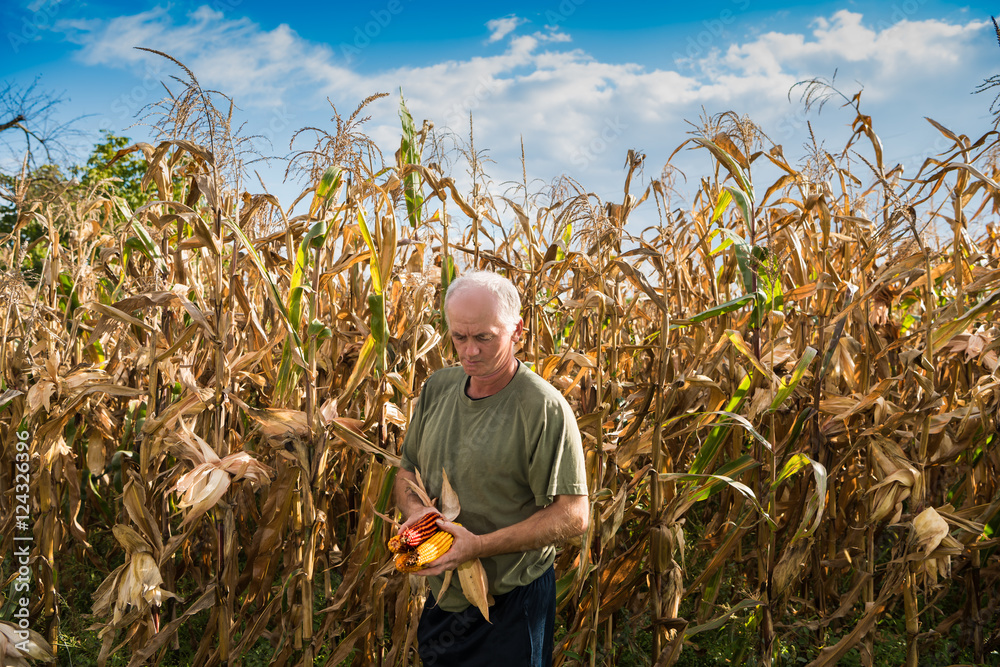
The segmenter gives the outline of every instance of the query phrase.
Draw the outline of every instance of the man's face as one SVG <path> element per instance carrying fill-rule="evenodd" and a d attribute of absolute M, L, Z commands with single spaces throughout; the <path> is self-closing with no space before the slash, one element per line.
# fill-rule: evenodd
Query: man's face
<path fill-rule="evenodd" d="M 487 380 L 496 375 L 501 375 L 509 370 L 513 363 L 515 341 L 519 340 L 524 324 L 519 320 L 515 327 L 501 321 L 497 314 L 496 298 L 483 288 L 471 288 L 458 293 L 448 302 L 447 313 L 451 338 L 464 370 L 471 377 Z"/>

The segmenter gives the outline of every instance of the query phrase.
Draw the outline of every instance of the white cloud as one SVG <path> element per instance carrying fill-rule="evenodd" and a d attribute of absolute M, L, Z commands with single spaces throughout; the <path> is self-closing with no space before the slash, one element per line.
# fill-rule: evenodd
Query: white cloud
<path fill-rule="evenodd" d="M 549 29 L 548 32 L 537 32 L 533 34 L 541 41 L 556 42 L 568 42 L 572 41 L 571 36 L 567 34 L 554 29 Z"/>
<path fill-rule="evenodd" d="M 285 23 L 267 31 L 246 18 L 230 18 L 203 5 L 187 15 L 185 22 L 177 24 L 168 10 L 161 7 L 130 16 L 121 16 L 109 20 L 61 21 L 55 27 L 66 33 L 68 39 L 82 46 L 77 58 L 87 65 L 113 67 L 137 67 L 166 78 L 174 72 L 173 66 L 160 56 L 135 49 L 139 46 L 163 52 L 177 59 L 193 71 L 204 87 L 218 89 L 244 103 L 262 107 L 277 107 L 287 92 L 312 82 L 315 70 L 322 69 L 325 76 L 348 81 L 357 79 L 357 75 L 339 63 L 329 47 L 307 42 Z"/>
<path fill-rule="evenodd" d="M 164 50 L 190 66 L 205 86 L 220 89 L 248 107 L 293 109 L 293 129 L 306 125 L 328 126 L 327 96 L 344 112 L 375 91 L 394 94 L 366 110 L 374 116 L 366 128 L 388 156 L 399 142 L 396 93 L 401 87 L 416 121 L 426 118 L 466 136 L 470 112 L 474 117 L 477 147 L 488 148 L 497 165 L 491 167 L 497 181 L 520 177 L 520 138 L 528 151 L 529 172 L 547 181 L 564 172 L 609 196 L 620 196 L 621 166 L 628 148 L 642 148 L 649 157 L 648 171 L 655 174 L 692 128 L 684 122 L 728 110 L 752 117 L 776 141 L 800 146 L 807 138 L 801 105 L 787 100 L 790 87 L 799 80 L 839 73 L 849 95 L 861 82 L 878 130 L 881 113 L 892 119 L 892 130 L 905 134 L 927 126 L 922 117 L 962 113 L 962 104 L 931 94 L 931 86 L 954 85 L 957 72 L 969 77 L 969 63 L 994 46 L 983 22 L 953 23 L 944 20 L 902 21 L 872 28 L 860 14 L 843 10 L 814 21 L 808 33 L 770 31 L 703 56 L 692 70 L 657 69 L 635 62 L 603 62 L 580 49 L 566 46 L 570 36 L 552 30 L 521 36 L 513 32 L 522 20 L 512 16 L 488 22 L 491 43 L 506 39 L 503 52 L 358 74 L 337 47 L 308 42 L 286 24 L 267 31 L 248 20 L 221 16 L 205 6 L 176 21 L 168 10 L 158 8 L 131 16 L 63 25 L 81 47 L 80 60 L 96 66 L 142 66 L 150 56 L 130 48 L 138 44 Z M 844 112 L 831 124 L 843 131 L 853 119 Z"/>
<path fill-rule="evenodd" d="M 514 30 L 525 21 L 513 15 L 507 17 L 491 20 L 486 23 L 486 27 L 490 30 L 490 35 L 488 39 L 488 43 L 493 43 L 501 40 Z"/>
<path fill-rule="evenodd" d="M 909 21 L 905 19 L 879 30 L 866 26 L 861 14 L 841 9 L 829 18 L 815 19 L 811 40 L 804 35 L 769 32 L 751 42 L 731 46 L 724 57 L 724 64 L 730 69 L 747 73 L 761 72 L 773 75 L 782 72 L 802 72 L 821 63 L 839 64 L 862 63 L 875 75 L 893 75 L 902 70 L 925 73 L 927 67 L 939 69 L 956 65 L 973 47 L 973 36 L 988 25 L 982 21 L 972 21 L 961 26 L 938 20 Z"/>

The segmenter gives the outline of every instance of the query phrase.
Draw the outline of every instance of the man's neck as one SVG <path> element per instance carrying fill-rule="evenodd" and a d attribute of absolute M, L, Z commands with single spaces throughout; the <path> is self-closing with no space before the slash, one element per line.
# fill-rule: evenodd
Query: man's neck
<path fill-rule="evenodd" d="M 466 395 L 472 399 L 479 399 L 488 397 L 498 393 L 513 379 L 519 367 L 519 363 L 517 359 L 513 359 L 510 367 L 503 372 L 495 374 L 489 377 L 483 378 L 470 377 L 466 390 Z"/>

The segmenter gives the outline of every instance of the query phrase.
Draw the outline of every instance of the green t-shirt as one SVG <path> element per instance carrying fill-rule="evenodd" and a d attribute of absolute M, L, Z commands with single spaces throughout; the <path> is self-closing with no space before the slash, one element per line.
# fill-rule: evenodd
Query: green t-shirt
<path fill-rule="evenodd" d="M 402 468 L 411 472 L 417 469 L 431 498 L 440 498 L 443 468 L 461 503 L 461 515 L 455 520 L 475 534 L 484 534 L 519 522 L 552 502 L 556 495 L 587 495 L 583 448 L 576 420 L 568 403 L 557 390 L 521 363 L 513 379 L 497 394 L 474 401 L 464 393 L 468 377 L 460 366 L 444 369 L 433 374 L 425 383 L 403 443 Z M 502 594 L 533 581 L 550 567 L 555 557 L 555 545 L 535 550 L 482 558 L 492 595 Z M 445 611 L 460 611 L 469 605 L 456 579 L 438 603 Z M 428 578 L 436 599 L 443 580 L 442 576 Z"/>

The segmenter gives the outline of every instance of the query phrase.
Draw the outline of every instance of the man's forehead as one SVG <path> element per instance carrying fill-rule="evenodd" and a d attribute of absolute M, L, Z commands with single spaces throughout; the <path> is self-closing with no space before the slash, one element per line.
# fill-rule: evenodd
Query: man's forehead
<path fill-rule="evenodd" d="M 478 285 L 470 285 L 458 291 L 451 297 L 450 301 L 458 302 L 461 301 L 479 301 L 488 300 L 495 303 L 496 299 L 495 295 L 485 287 Z"/>
<path fill-rule="evenodd" d="M 473 287 L 462 291 L 447 301 L 446 308 L 449 317 L 477 317 L 481 318 L 490 317 L 496 317 L 499 310 L 499 305 L 494 295 L 487 290 L 477 287 Z"/>
<path fill-rule="evenodd" d="M 448 312 L 449 328 L 453 331 L 475 334 L 479 333 L 494 332 L 503 328 L 503 324 L 496 312 L 482 311 L 475 313 L 453 309 Z"/>
<path fill-rule="evenodd" d="M 495 309 L 480 308 L 465 310 L 461 308 L 449 307 L 448 312 L 449 331 L 453 334 L 473 336 L 484 334 L 498 334 L 504 330 L 504 325 Z"/>

